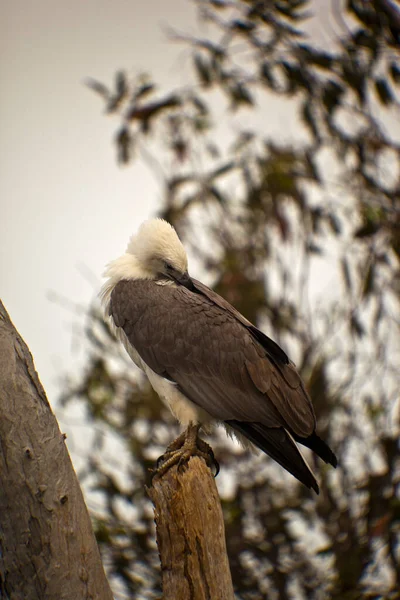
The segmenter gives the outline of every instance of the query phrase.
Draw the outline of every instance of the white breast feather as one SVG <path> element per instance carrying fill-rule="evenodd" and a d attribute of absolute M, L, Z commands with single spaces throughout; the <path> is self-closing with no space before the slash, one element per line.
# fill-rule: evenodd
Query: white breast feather
<path fill-rule="evenodd" d="M 126 279 L 151 279 L 150 274 L 144 270 L 133 255 L 127 253 L 109 264 L 104 275 L 108 278 L 101 290 L 100 296 L 106 319 L 108 320 L 115 335 L 121 341 L 135 365 L 145 372 L 153 388 L 181 424 L 186 427 L 191 423 L 202 423 L 202 425 L 210 425 L 213 419 L 210 415 L 191 401 L 179 390 L 175 384 L 157 374 L 144 362 L 130 342 L 122 329 L 115 326 L 113 318 L 109 316 L 109 308 L 112 291 L 119 281 Z"/>

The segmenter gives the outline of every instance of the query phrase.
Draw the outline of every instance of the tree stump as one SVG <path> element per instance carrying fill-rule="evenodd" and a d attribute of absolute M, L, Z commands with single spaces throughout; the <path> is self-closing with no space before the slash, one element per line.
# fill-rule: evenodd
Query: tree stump
<path fill-rule="evenodd" d="M 147 491 L 155 507 L 155 518 L 157 533 L 157 540 L 161 563 L 163 594 L 163 600 L 233 600 L 234 596 L 226 549 L 225 535 L 223 517 L 220 501 L 213 475 L 202 459 L 193 456 L 184 472 L 178 472 L 176 465 L 170 468 L 164 475 L 153 480 L 153 486 Z"/>

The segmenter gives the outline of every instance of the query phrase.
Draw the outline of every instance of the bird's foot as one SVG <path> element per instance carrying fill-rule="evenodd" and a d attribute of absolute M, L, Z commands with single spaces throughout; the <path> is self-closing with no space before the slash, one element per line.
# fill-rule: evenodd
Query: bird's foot
<path fill-rule="evenodd" d="M 206 463 L 211 469 L 215 468 L 215 477 L 219 472 L 219 465 L 215 458 L 212 448 L 203 440 L 197 436 L 201 425 L 190 425 L 182 434 L 167 447 L 165 452 L 157 461 L 157 465 L 152 474 L 152 478 L 162 476 L 173 466 L 177 465 L 178 471 L 182 472 L 187 468 L 189 460 L 193 456 L 197 456 L 204 459 Z"/>

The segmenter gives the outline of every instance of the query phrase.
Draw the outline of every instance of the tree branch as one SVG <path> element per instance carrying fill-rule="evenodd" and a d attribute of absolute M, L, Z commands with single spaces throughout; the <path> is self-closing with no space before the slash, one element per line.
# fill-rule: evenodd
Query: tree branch
<path fill-rule="evenodd" d="M 37 375 L 29 349 L 14 327 L 3 305 L 0 300 L 0 545 L 0 597 L 30 600 L 68 600 L 85 599 L 112 600 L 112 593 L 106 578 L 87 509 L 64 440 Z"/>
<path fill-rule="evenodd" d="M 227 557 L 223 517 L 217 489 L 211 472 L 202 459 L 195 457 L 190 459 L 188 468 L 182 473 L 178 473 L 176 465 L 168 470 L 162 477 L 154 479 L 153 486 L 147 491 L 155 507 L 155 517 L 157 532 L 157 540 L 161 563 L 163 592 L 163 600 L 233 600 L 234 596 L 230 571 Z"/>

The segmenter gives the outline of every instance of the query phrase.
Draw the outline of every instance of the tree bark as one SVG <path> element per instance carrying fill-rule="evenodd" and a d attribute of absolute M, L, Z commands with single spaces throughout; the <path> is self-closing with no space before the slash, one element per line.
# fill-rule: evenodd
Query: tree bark
<path fill-rule="evenodd" d="M 203 460 L 197 457 L 192 457 L 187 469 L 179 474 L 175 465 L 162 476 L 153 480 L 153 485 L 148 491 L 155 507 L 155 517 L 157 533 L 157 540 L 161 563 L 163 594 L 163 600 L 233 600 L 234 596 L 226 549 L 224 525 L 220 502 L 214 478 Z"/>
<path fill-rule="evenodd" d="M 35 370 L 31 354 L 10 320 L 5 308 L 0 301 L 0 598 L 15 600 L 112 600 L 113 596 L 106 578 L 84 499 L 62 435 Z"/>

